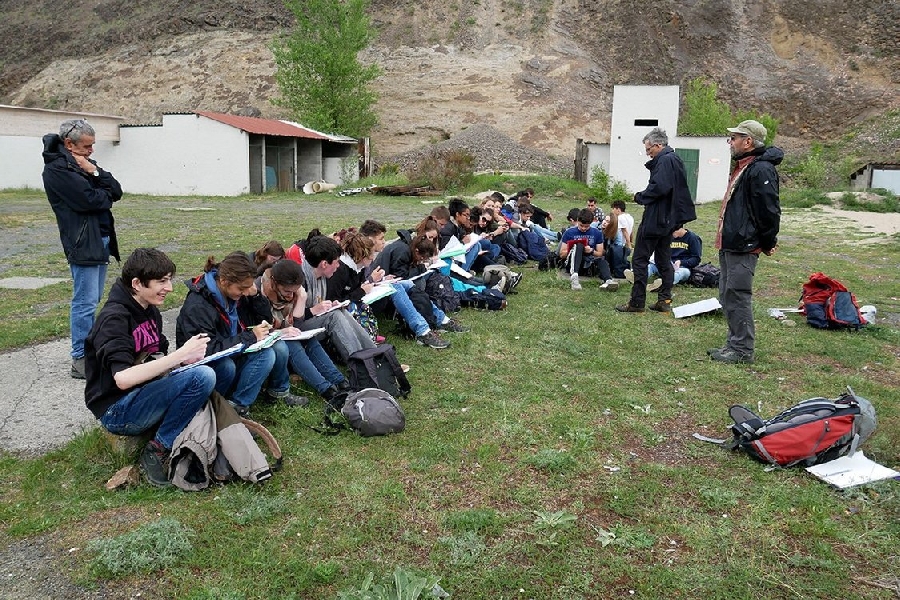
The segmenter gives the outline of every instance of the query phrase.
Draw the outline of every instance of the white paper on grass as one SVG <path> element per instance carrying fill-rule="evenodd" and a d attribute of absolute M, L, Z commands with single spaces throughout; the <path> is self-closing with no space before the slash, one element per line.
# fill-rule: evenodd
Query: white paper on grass
<path fill-rule="evenodd" d="M 862 451 L 857 451 L 851 456 L 844 456 L 831 461 L 806 468 L 806 471 L 814 475 L 820 479 L 840 489 L 845 489 L 856 486 L 886 479 L 900 477 L 900 472 L 883 466 L 866 457 Z"/>
<path fill-rule="evenodd" d="M 672 311 L 675 318 L 687 317 L 714 311 L 722 308 L 718 298 L 711 298 L 704 300 L 680 306 L 674 307 Z"/>

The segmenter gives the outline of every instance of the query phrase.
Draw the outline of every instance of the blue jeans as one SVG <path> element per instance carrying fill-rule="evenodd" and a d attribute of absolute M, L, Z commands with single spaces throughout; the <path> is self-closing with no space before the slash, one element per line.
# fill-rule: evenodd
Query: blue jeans
<path fill-rule="evenodd" d="M 286 345 L 289 353 L 290 366 L 306 383 L 314 388 L 317 392 L 321 393 L 330 387 L 345 382 L 345 377 L 337 368 L 320 343 L 317 339 L 313 338 L 309 340 L 280 342 Z"/>
<path fill-rule="evenodd" d="M 537 233 L 543 237 L 546 241 L 557 242 L 558 238 L 557 232 L 547 228 L 542 227 L 536 224 L 532 224 L 529 228 L 532 232 Z"/>
<path fill-rule="evenodd" d="M 690 269 L 680 267 L 674 270 L 674 275 L 673 286 L 688 280 L 691 272 Z M 648 263 L 648 278 L 654 276 L 659 275 L 659 271 L 657 268 L 655 263 Z"/>
<path fill-rule="evenodd" d="M 109 408 L 99 419 L 104 428 L 115 435 L 136 436 L 159 425 L 154 438 L 169 450 L 176 439 L 207 401 L 216 383 L 216 375 L 213 369 L 205 365 L 197 367 L 151 381 L 142 386 L 134 388 Z"/>
<path fill-rule="evenodd" d="M 407 288 L 412 287 L 413 283 L 407 281 L 390 285 L 396 292 L 390 296 L 396 310 L 401 316 L 416 336 L 423 335 L 431 329 L 426 320 L 416 309 L 406 291 Z"/>
<path fill-rule="evenodd" d="M 72 346 L 71 355 L 72 359 L 82 358 L 84 354 L 84 343 L 93 325 L 97 306 L 103 295 L 108 265 L 80 265 L 70 264 L 70 270 L 74 284 L 73 295 L 70 307 L 70 326 Z M 108 247 L 109 237 L 103 237 L 104 247 Z"/>
<path fill-rule="evenodd" d="M 242 353 L 222 358 L 211 364 L 216 376 L 215 390 L 240 406 L 250 406 L 256 399 L 263 385 L 273 370 L 276 360 L 276 344 L 271 347 L 252 353 Z M 287 372 L 285 367 L 283 378 L 289 381 Z M 286 390 L 289 384 L 282 388 Z"/>

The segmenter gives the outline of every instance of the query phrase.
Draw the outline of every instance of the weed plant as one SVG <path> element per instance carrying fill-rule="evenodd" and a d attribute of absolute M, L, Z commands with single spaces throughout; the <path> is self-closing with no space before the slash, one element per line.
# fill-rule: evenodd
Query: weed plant
<path fill-rule="evenodd" d="M 381 329 L 411 368 L 406 432 L 390 437 L 322 436 L 309 428 L 321 420 L 321 401 L 302 409 L 261 405 L 253 414 L 273 431 L 284 452 L 284 468 L 262 487 L 238 484 L 191 494 L 143 486 L 107 493 L 102 485 L 122 463 L 97 430 L 87 431 L 66 446 L 37 459 L 0 456 L 0 542 L 52 534 L 60 549 L 84 548 L 90 540 L 109 540 L 171 518 L 193 532 L 191 552 L 133 573 L 126 580 L 149 596 L 198 598 L 362 598 L 380 584 L 387 595 L 398 570 L 412 590 L 427 591 L 414 581 L 436 581 L 455 598 L 789 598 L 888 598 L 900 566 L 896 548 L 900 533 L 900 490 L 892 481 L 839 493 L 798 469 L 768 471 L 748 458 L 692 439 L 692 432 L 724 438 L 730 404 L 745 404 L 767 416 L 808 397 L 837 395 L 848 385 L 875 404 L 880 427 L 864 447 L 867 456 L 890 467 L 900 467 L 900 301 L 897 297 L 899 241 L 847 226 L 817 209 L 787 205 L 777 254 L 761 258 L 754 286 L 758 362 L 742 366 L 712 364 L 704 351 L 723 343 L 726 323 L 717 313 L 679 320 L 665 314 L 618 314 L 612 308 L 627 299 L 628 285 L 611 294 L 589 280 L 581 293 L 570 290 L 568 279 L 524 265 L 525 276 L 505 312 L 462 311 L 458 316 L 472 331 L 452 337 L 453 346 L 438 353 L 397 336 L 394 324 L 382 320 Z M 290 243 L 315 226 L 327 232 L 376 217 L 392 231 L 413 224 L 431 209 L 418 198 L 275 194 L 240 198 L 159 198 L 126 196 L 115 208 L 123 254 L 140 245 L 156 245 L 174 257 L 180 281 L 200 273 L 207 256 L 254 249 L 270 238 Z M 47 200 L 38 192 L 3 192 L 0 205 L 6 249 L 2 274 L 67 277 Z M 862 303 L 878 307 L 879 322 L 858 332 L 813 330 L 792 314 L 793 328 L 767 316 L 767 308 L 796 306 L 802 283 L 816 270 L 845 282 Z M 71 282 L 36 291 L 0 289 L 0 344 L 6 350 L 66 335 Z M 484 176 L 463 190 L 536 188 L 536 204 L 561 217 L 571 206 L 583 206 L 590 189 L 566 180 Z M 64 571 L 86 585 L 117 588 L 116 575 L 92 566 L 94 552 L 58 552 Z M 692 228 L 705 240 L 704 260 L 718 262 L 713 246 L 718 205 L 701 205 Z M 678 286 L 675 305 L 713 297 L 715 290 Z M 186 290 L 179 284 L 164 308 L 178 307 Z"/>

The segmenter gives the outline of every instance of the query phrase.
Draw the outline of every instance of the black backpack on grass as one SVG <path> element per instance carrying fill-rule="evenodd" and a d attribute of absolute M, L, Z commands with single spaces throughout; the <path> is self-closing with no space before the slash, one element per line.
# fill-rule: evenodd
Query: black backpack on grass
<path fill-rule="evenodd" d="M 406 397 L 411 391 L 411 386 L 396 356 L 394 347 L 390 344 L 383 344 L 374 348 L 360 350 L 350 355 L 347 362 L 349 383 L 355 389 L 375 388 L 383 390 L 394 397 Z"/>
<path fill-rule="evenodd" d="M 699 265 L 691 269 L 690 276 L 687 282 L 696 287 L 718 288 L 720 276 L 720 269 L 708 262 Z"/>

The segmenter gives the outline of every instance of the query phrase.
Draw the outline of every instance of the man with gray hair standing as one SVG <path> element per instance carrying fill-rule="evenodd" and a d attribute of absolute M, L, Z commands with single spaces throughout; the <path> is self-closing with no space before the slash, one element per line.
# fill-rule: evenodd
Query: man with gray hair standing
<path fill-rule="evenodd" d="M 74 283 L 73 297 L 70 305 L 71 353 L 72 360 L 71 377 L 84 380 L 84 343 L 93 325 L 96 310 L 103 293 L 110 255 L 120 261 L 111 206 L 122 197 L 122 190 L 118 181 L 108 172 L 101 169 L 91 157 L 95 140 L 95 130 L 85 119 L 73 119 L 62 122 L 58 134 L 48 134 L 43 137 L 44 151 L 43 183 L 50 204 L 55 214 L 62 244 Z"/>
<path fill-rule="evenodd" d="M 634 280 L 629 303 L 614 307 L 619 312 L 645 312 L 649 258 L 653 253 L 662 283 L 658 293 L 658 301 L 648 308 L 660 312 L 670 312 L 674 272 L 671 257 L 672 233 L 684 224 L 696 219 L 696 213 L 687 182 L 686 173 L 682 160 L 669 145 L 666 132 L 660 128 L 653 128 L 643 139 L 646 154 L 652 159 L 644 165 L 651 172 L 647 188 L 635 194 L 634 201 L 645 208 L 637 233 L 632 260 Z"/>
<path fill-rule="evenodd" d="M 730 135 L 728 141 L 734 165 L 720 211 L 715 245 L 719 252 L 720 272 L 719 289 L 720 299 L 728 326 L 725 347 L 708 350 L 708 354 L 712 360 L 725 363 L 752 363 L 754 359 L 755 329 L 752 311 L 752 284 L 760 252 L 770 257 L 776 249 L 780 222 L 779 182 L 776 167 L 785 156 L 780 148 L 764 146 L 768 130 L 756 120 L 747 120 L 732 128 L 728 128 Z"/>

